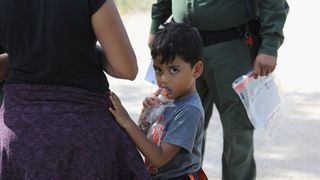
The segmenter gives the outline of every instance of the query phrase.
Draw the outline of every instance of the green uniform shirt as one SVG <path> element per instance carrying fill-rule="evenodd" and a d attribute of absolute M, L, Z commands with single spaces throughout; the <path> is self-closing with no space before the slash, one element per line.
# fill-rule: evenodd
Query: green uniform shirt
<path fill-rule="evenodd" d="M 154 34 L 158 29 L 160 25 L 166 22 L 171 15 L 176 22 L 179 23 L 183 22 L 188 23 L 196 27 L 200 30 L 205 30 L 210 31 L 226 29 L 232 27 L 236 27 L 246 22 L 255 16 L 255 11 L 257 11 L 261 21 L 261 30 L 260 34 L 262 38 L 262 41 L 259 53 L 263 53 L 275 56 L 277 56 L 277 51 L 283 41 L 283 28 L 289 8 L 285 0 L 260 0 L 257 9 L 254 8 L 254 0 L 157 0 L 157 2 L 152 5 L 152 15 L 151 34 Z"/>

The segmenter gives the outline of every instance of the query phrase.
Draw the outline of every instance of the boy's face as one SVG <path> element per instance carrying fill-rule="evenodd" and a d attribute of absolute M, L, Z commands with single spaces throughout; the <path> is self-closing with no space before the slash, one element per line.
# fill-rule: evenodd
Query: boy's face
<path fill-rule="evenodd" d="M 168 90 L 169 98 L 178 99 L 187 96 L 196 91 L 195 82 L 196 78 L 198 78 L 202 72 L 203 65 L 200 60 L 192 69 L 190 64 L 185 62 L 178 56 L 176 56 L 172 63 L 166 64 L 167 63 L 160 64 L 161 58 L 157 57 L 154 61 L 153 66 L 154 66 L 157 83 L 160 88 L 164 88 Z"/>

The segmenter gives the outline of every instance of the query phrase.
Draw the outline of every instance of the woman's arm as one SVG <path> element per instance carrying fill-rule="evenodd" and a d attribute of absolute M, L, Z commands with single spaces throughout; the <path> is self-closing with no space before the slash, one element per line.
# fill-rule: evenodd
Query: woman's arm
<path fill-rule="evenodd" d="M 137 60 L 135 54 L 131 45 L 126 31 L 116 7 L 113 0 L 108 0 L 92 17 L 92 24 L 95 34 L 103 49 L 106 55 L 107 62 L 105 64 L 108 71 L 112 76 L 119 78 L 131 80 L 135 79 L 138 72 Z"/>
<path fill-rule="evenodd" d="M 115 78 L 123 78 L 118 74 L 120 73 L 116 74 L 118 73 L 114 71 L 109 62 L 103 49 L 100 45 L 96 45 L 96 49 L 98 56 L 99 61 L 100 61 L 103 67 L 103 70 L 109 75 Z"/>
<path fill-rule="evenodd" d="M 97 43 L 96 47 L 96 51 L 98 56 L 99 61 L 100 61 L 103 67 L 103 70 L 108 74 L 113 77 L 117 78 L 119 78 L 115 76 L 117 75 L 115 73 L 114 75 L 110 68 L 110 65 L 108 64 L 108 60 L 104 52 L 103 48 L 99 45 Z"/>
<path fill-rule="evenodd" d="M 8 54 L 4 53 L 5 54 L 0 54 L 0 82 L 6 79 L 8 73 L 9 63 L 9 58 Z"/>

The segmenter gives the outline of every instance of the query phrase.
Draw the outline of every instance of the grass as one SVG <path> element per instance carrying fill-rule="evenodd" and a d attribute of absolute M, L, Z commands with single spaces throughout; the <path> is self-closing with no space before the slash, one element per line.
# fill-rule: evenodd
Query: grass
<path fill-rule="evenodd" d="M 128 14 L 140 12 L 150 11 L 152 3 L 156 2 L 156 0 L 121 0 L 115 0 L 115 2 L 120 13 L 123 14 Z"/>

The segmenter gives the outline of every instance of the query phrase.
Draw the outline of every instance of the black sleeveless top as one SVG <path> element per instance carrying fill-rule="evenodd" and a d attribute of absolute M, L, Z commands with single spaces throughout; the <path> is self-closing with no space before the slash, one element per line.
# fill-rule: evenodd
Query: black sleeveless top
<path fill-rule="evenodd" d="M 32 84 L 55 85 L 79 87 L 96 92 L 103 93 L 108 89 L 108 85 L 106 77 L 103 71 L 102 64 L 98 59 L 98 55 L 95 48 L 97 40 L 91 25 L 91 17 L 107 0 L 7 0 L 0 0 L 0 49 L 9 54 L 9 74 L 6 83 L 13 84 Z"/>

